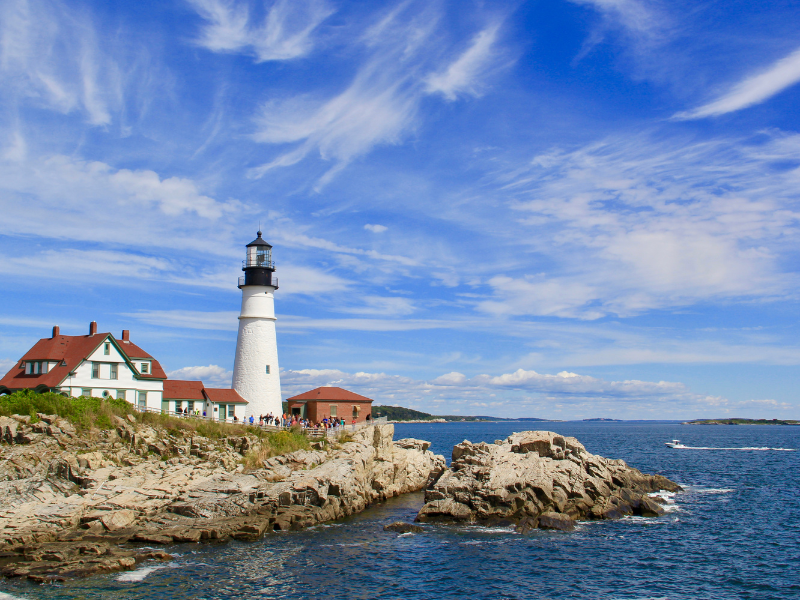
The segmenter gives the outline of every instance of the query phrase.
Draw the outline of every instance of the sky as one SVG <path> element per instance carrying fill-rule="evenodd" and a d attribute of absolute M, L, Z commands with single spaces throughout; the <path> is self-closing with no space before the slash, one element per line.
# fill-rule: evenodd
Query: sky
<path fill-rule="evenodd" d="M 800 418 L 799 266 L 800 170 L 800 3 L 795 1 L 569 0 L 500 1 L 168 0 L 157 1 L 5 0 L 0 5 L 0 366 L 3 373 L 55 324 L 67 335 L 87 334 L 90 320 L 119 337 L 121 329 L 160 361 L 171 378 L 202 379 L 208 386 L 229 386 L 236 342 L 241 261 L 259 226 L 275 249 L 279 354 L 284 398 L 324 384 L 346 387 L 376 401 L 441 414 L 552 418 L 682 419 L 712 417 Z"/>

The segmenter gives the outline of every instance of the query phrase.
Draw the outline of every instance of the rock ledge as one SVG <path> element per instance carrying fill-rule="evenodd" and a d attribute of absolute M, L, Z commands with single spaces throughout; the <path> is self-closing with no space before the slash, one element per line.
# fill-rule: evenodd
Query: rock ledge
<path fill-rule="evenodd" d="M 453 447 L 451 467 L 439 473 L 433 473 L 426 492 L 424 505 L 416 517 L 416 521 L 514 523 L 520 532 L 536 528 L 568 531 L 574 529 L 574 520 L 597 519 L 616 519 L 628 515 L 657 516 L 665 512 L 656 498 L 647 495 L 662 490 L 679 492 L 681 486 L 660 475 L 647 475 L 619 460 L 609 459 L 589 453 L 577 439 L 546 431 L 530 431 L 515 434 L 494 444 L 463 442 Z"/>

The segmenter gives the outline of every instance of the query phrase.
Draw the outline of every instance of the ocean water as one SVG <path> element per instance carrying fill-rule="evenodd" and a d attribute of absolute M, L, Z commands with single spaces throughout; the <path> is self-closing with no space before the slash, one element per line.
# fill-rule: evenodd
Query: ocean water
<path fill-rule="evenodd" d="M 711 448 L 800 448 L 800 426 L 687 426 L 658 423 L 501 423 L 397 424 L 395 438 L 414 437 L 431 440 L 435 451 L 448 457 L 453 445 L 465 439 L 491 442 L 523 429 L 546 429 L 577 437 L 590 452 L 624 460 L 646 472 L 663 474 L 685 486 L 686 491 L 669 497 L 669 512 L 661 518 L 627 518 L 619 521 L 581 523 L 574 533 L 537 531 L 523 536 L 499 527 L 425 525 L 426 533 L 399 535 L 381 530 L 384 525 L 398 520 L 411 521 L 423 502 L 422 493 L 399 497 L 342 521 L 299 532 L 271 534 L 256 542 L 215 545 L 189 544 L 172 547 L 173 562 L 151 563 L 136 570 L 40 587 L 17 581 L 0 582 L 0 598 L 173 599 L 331 598 L 467 599 L 778 599 L 800 597 L 800 451 L 760 450 L 674 450 L 663 443 L 677 437 L 688 446 Z"/>

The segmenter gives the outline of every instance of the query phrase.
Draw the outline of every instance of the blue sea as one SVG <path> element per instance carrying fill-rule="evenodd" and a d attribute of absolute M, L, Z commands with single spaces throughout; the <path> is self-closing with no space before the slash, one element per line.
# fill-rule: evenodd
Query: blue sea
<path fill-rule="evenodd" d="M 669 512 L 661 518 L 627 518 L 620 521 L 583 523 L 572 533 L 538 531 L 523 535 L 499 527 L 426 525 L 426 533 L 399 535 L 381 529 L 396 520 L 412 521 L 423 501 L 422 493 L 410 494 L 373 507 L 355 517 L 303 531 L 271 534 L 256 542 L 215 545 L 188 544 L 173 547 L 174 561 L 149 564 L 134 571 L 39 587 L 16 581 L 0 582 L 0 598 L 171 599 L 244 599 L 261 598 L 368 599 L 375 598 L 422 599 L 765 599 L 800 598 L 800 453 L 775 450 L 674 450 L 663 444 L 676 437 L 688 446 L 711 448 L 800 448 L 800 426 L 692 426 L 658 423 L 541 423 L 503 422 L 499 423 L 397 424 L 395 438 L 414 437 L 433 441 L 433 450 L 449 458 L 452 446 L 464 439 L 493 442 L 519 430 L 546 429 L 577 437 L 592 453 L 623 460 L 647 473 L 662 473 L 687 489 L 670 498 Z"/>

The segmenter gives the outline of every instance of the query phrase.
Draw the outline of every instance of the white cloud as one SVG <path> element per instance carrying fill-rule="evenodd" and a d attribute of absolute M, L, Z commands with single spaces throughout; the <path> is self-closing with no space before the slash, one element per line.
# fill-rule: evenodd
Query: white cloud
<path fill-rule="evenodd" d="M 242 210 L 243 204 L 235 200 L 219 201 L 202 192 L 195 181 L 182 177 L 164 177 L 151 170 L 118 169 L 98 161 L 83 161 L 70 157 L 58 155 L 46 157 L 31 157 L 24 160 L 0 161 L 0 206 L 5 234 L 24 237 L 32 236 L 60 240 L 59 251 L 66 250 L 63 241 L 119 244 L 123 241 L 134 265 L 142 261 L 136 257 L 136 249 L 146 254 L 153 254 L 153 248 L 195 248 L 198 238 L 203 238 L 203 259 L 194 252 L 173 256 L 176 261 L 197 261 L 194 274 L 209 267 L 207 260 L 209 254 L 225 254 L 232 250 L 225 242 L 232 232 L 230 223 Z M 52 251 L 36 248 L 37 253 Z"/>
<path fill-rule="evenodd" d="M 786 89 L 800 82 L 800 48 L 779 60 L 761 73 L 748 77 L 737 84 L 729 91 L 715 100 L 692 110 L 678 113 L 673 118 L 679 120 L 699 119 L 708 117 L 717 116 L 740 110 L 763 102 Z"/>
<path fill-rule="evenodd" d="M 367 48 L 368 56 L 344 91 L 328 99 L 320 99 L 306 95 L 266 101 L 256 119 L 256 130 L 252 139 L 267 144 L 297 144 L 294 148 L 284 152 L 269 162 L 248 171 L 249 177 L 260 178 L 272 169 L 294 165 L 316 150 L 324 161 L 333 161 L 333 165 L 318 183 L 318 187 L 326 184 L 354 159 L 367 153 L 377 145 L 398 144 L 415 129 L 420 104 L 426 95 L 439 92 L 452 99 L 459 93 L 475 93 L 483 76 L 487 73 L 496 57 L 491 51 L 500 24 L 492 25 L 479 34 L 470 49 L 447 68 L 442 68 L 444 50 L 436 35 L 439 20 L 437 12 L 429 7 L 409 17 L 410 3 L 403 3 L 366 32 L 360 41 Z"/>
<path fill-rule="evenodd" d="M 496 23 L 480 31 L 474 38 L 470 47 L 443 71 L 429 75 L 426 79 L 426 92 L 431 93 L 439 93 L 449 100 L 456 100 L 459 94 L 479 95 L 477 87 L 485 75 L 487 70 L 494 66 L 497 60 L 497 52 L 494 46 L 500 25 Z"/>
<path fill-rule="evenodd" d="M 366 224 L 363 229 L 370 231 L 374 233 L 382 233 L 388 230 L 386 226 L 378 224 Z"/>
<path fill-rule="evenodd" d="M 181 380 L 190 380 L 201 381 L 208 387 L 219 387 L 228 388 L 231 386 L 232 372 L 217 365 L 210 365 L 206 366 L 196 366 L 184 367 L 167 373 L 168 379 Z"/>
<path fill-rule="evenodd" d="M 753 144 L 743 140 L 721 139 L 699 142 L 682 139 L 655 140 L 648 134 L 610 139 L 569 151 L 555 150 L 536 156 L 529 166 L 499 176 L 519 213 L 517 239 L 528 252 L 546 255 L 555 262 L 544 272 L 531 265 L 527 274 L 502 274 L 488 280 L 494 296 L 478 303 L 478 308 L 496 315 L 549 315 L 591 319 L 610 314 L 626 316 L 656 309 L 688 305 L 701 301 L 741 298 L 768 299 L 784 297 L 797 287 L 797 277 L 781 268 L 781 257 L 788 249 L 786 236 L 798 233 L 799 220 L 795 192 L 800 170 L 772 168 L 777 161 L 796 162 L 800 136 L 765 133 L 763 143 Z"/>
<path fill-rule="evenodd" d="M 383 373 L 349 372 L 333 369 L 282 370 L 281 381 L 285 396 L 290 396 L 318 386 L 335 386 L 344 387 L 374 399 L 376 405 L 400 405 L 439 414 L 475 414 L 469 407 L 481 407 L 481 414 L 486 414 L 485 407 L 496 416 L 537 416 L 547 418 L 582 418 L 584 411 L 602 410 L 607 414 L 629 418 L 676 418 L 676 413 L 685 415 L 729 404 L 727 399 L 691 393 L 684 384 L 677 382 L 652 382 L 636 380 L 612 381 L 566 372 L 551 375 L 523 369 L 498 375 L 481 374 L 468 379 L 463 373 L 452 372 L 427 381 Z"/>
<path fill-rule="evenodd" d="M 591 6 L 609 21 L 618 23 L 631 32 L 641 34 L 651 34 L 664 26 L 663 15 L 655 9 L 652 2 L 647 2 L 643 0 L 568 0 L 576 4 Z"/>
<path fill-rule="evenodd" d="M 341 309 L 343 312 L 367 315 L 400 316 L 404 316 L 413 313 L 416 309 L 413 302 L 409 299 L 404 297 L 389 297 L 368 295 L 357 298 L 361 303 L 355 306 Z"/>
<path fill-rule="evenodd" d="M 259 62 L 294 59 L 309 54 L 315 45 L 312 36 L 315 29 L 335 11 L 324 0 L 276 0 L 267 10 L 262 23 L 253 23 L 248 3 L 238 0 L 188 0 L 205 22 L 195 43 L 215 52 L 244 52 L 254 55 Z"/>
<path fill-rule="evenodd" d="M 88 123 L 97 126 L 107 126 L 112 121 L 112 111 L 121 105 L 121 76 L 119 66 L 98 44 L 95 29 L 90 19 L 75 6 L 67 6 L 55 0 L 9 0 L 0 6 L 0 77 L 7 97 L 17 96 L 17 101 L 37 104 L 65 114 L 82 110 Z"/>

